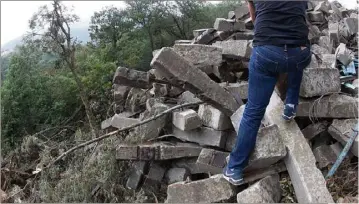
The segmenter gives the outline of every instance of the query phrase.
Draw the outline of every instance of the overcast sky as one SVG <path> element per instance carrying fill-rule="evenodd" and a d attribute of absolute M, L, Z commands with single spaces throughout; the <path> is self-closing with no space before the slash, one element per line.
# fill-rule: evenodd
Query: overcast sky
<path fill-rule="evenodd" d="M 24 34 L 28 29 L 28 21 L 31 17 L 38 9 L 41 5 L 48 4 L 52 1 L 5 1 L 1 0 L 1 45 Z M 100 11 L 104 7 L 108 6 L 113 5 L 117 7 L 125 7 L 125 3 L 122 1 L 64 1 L 65 6 L 73 6 L 75 12 L 80 18 L 81 22 L 88 22 L 91 17 L 95 11 Z M 355 8 L 356 0 L 338 0 L 348 8 Z"/>

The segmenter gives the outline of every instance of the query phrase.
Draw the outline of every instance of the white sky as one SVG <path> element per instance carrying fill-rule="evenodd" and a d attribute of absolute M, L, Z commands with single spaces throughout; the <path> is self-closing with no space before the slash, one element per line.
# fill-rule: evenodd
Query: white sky
<path fill-rule="evenodd" d="M 28 21 L 31 17 L 38 9 L 41 5 L 48 4 L 52 1 L 5 1 L 1 0 L 1 45 L 24 34 L 28 29 Z M 95 11 L 100 11 L 103 7 L 113 5 L 117 7 L 125 7 L 125 3 L 122 1 L 64 1 L 65 6 L 74 6 L 74 11 L 80 18 L 83 23 L 88 22 L 91 17 Z M 351 9 L 356 7 L 356 0 L 339 0 L 344 6 Z"/>

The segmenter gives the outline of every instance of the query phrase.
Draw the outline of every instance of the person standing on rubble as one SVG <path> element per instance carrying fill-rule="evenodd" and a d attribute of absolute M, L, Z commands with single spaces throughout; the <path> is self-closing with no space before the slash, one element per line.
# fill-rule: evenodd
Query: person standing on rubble
<path fill-rule="evenodd" d="M 248 1 L 248 6 L 251 18 L 254 25 L 254 32 L 253 49 L 249 65 L 249 77 L 248 98 L 239 128 L 236 143 L 229 157 L 229 161 L 223 172 L 223 177 L 234 185 L 240 185 L 243 181 L 243 176 L 242 172 L 248 163 L 249 157 L 255 146 L 257 134 L 263 117 L 278 78 L 279 74 L 284 73 L 288 73 L 288 87 L 286 97 L 284 110 L 282 115 L 283 119 L 290 121 L 295 117 L 299 96 L 299 92 L 304 68 L 309 65 L 311 58 L 310 43 L 308 39 L 308 27 L 306 23 L 306 17 L 307 1 L 260 1 Z"/>

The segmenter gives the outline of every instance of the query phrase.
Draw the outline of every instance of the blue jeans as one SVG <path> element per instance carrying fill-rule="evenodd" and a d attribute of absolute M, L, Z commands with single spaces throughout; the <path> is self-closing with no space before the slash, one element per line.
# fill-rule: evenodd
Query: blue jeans
<path fill-rule="evenodd" d="M 236 143 L 230 155 L 230 159 L 228 164 L 228 168 L 242 170 L 247 166 L 249 157 L 255 146 L 257 134 L 263 117 L 278 78 L 280 73 L 288 73 L 288 86 L 285 104 L 292 104 L 297 105 L 298 103 L 300 86 L 303 74 L 303 69 L 308 66 L 311 60 L 311 56 L 310 47 L 304 48 L 299 47 L 293 48 L 286 48 L 277 46 L 266 45 L 262 46 L 258 46 L 253 48 L 249 66 L 249 77 L 248 98 L 238 132 Z"/>

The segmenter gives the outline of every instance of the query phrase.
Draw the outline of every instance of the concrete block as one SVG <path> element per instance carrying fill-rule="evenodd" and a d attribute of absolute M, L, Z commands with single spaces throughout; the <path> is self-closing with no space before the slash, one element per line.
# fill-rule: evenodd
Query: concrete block
<path fill-rule="evenodd" d="M 236 18 L 237 19 L 241 19 L 249 15 L 249 11 L 247 5 L 243 5 L 245 4 L 242 5 L 237 7 L 234 11 Z"/>
<path fill-rule="evenodd" d="M 175 40 L 175 45 L 177 45 L 190 44 L 194 41 L 190 40 Z"/>
<path fill-rule="evenodd" d="M 205 104 L 201 104 L 199 107 L 198 111 L 198 115 L 204 125 L 208 127 L 212 128 L 216 130 L 226 130 L 231 128 L 231 122 L 229 117 L 225 115 L 219 110 L 215 108 L 210 105 Z"/>
<path fill-rule="evenodd" d="M 175 183 L 168 186 L 167 191 L 167 198 L 166 203 L 211 203 L 218 202 L 227 201 L 235 196 L 236 191 L 234 186 L 232 186 L 229 182 L 222 178 L 222 175 L 216 175 L 206 179 L 200 180 L 192 182 L 187 183 L 183 182 Z"/>
<path fill-rule="evenodd" d="M 240 59 L 249 59 L 251 52 L 252 49 L 251 49 L 249 45 L 249 41 L 245 40 L 233 40 L 229 41 L 218 41 L 213 44 L 213 46 L 217 46 L 221 48 L 222 48 L 222 53 L 223 57 L 227 58 Z"/>
<path fill-rule="evenodd" d="M 350 35 L 354 35 L 354 34 L 358 33 L 358 18 L 344 18 L 344 22 Z"/>
<path fill-rule="evenodd" d="M 206 73 L 209 74 L 213 72 L 213 68 L 214 66 L 218 66 L 222 63 L 222 59 L 221 52 L 222 54 L 222 49 L 214 46 L 195 44 L 184 44 L 180 45 L 174 45 L 173 48 L 178 54 L 191 63 L 195 67 L 196 67 Z"/>
<path fill-rule="evenodd" d="M 353 128 L 357 125 L 358 125 L 358 120 L 356 119 L 351 119 L 341 120 L 335 119 L 337 120 L 333 120 L 333 122 L 329 128 L 328 127 L 328 131 L 330 135 L 344 146 L 345 146 L 350 137 L 350 136 L 353 132 Z M 358 156 L 358 145 L 359 137 L 357 136 L 350 150 L 357 158 Z"/>
<path fill-rule="evenodd" d="M 330 145 L 330 147 L 335 154 L 337 158 L 338 156 L 339 158 L 340 153 L 342 152 L 344 147 L 343 146 L 340 142 L 336 142 L 336 143 Z M 351 152 L 350 150 L 349 152 L 348 152 L 346 157 L 351 158 L 354 156 Z"/>
<path fill-rule="evenodd" d="M 235 12 L 233 11 L 229 11 L 228 15 L 228 19 L 235 19 Z"/>
<path fill-rule="evenodd" d="M 134 190 L 138 189 L 144 175 L 145 174 L 147 173 L 148 169 L 148 163 L 145 161 L 137 161 L 133 163 L 132 169 L 126 183 L 126 187 L 129 189 L 133 189 Z"/>
<path fill-rule="evenodd" d="M 194 110 L 190 109 L 188 110 L 187 110 L 179 112 L 174 112 L 173 115 L 172 119 L 173 125 L 183 131 L 190 130 L 203 126 L 200 118 L 196 112 Z"/>
<path fill-rule="evenodd" d="M 279 181 L 279 175 L 277 174 L 273 174 L 262 179 L 243 191 L 237 194 L 237 203 L 279 203 L 279 202 L 281 198 L 281 189 Z"/>
<path fill-rule="evenodd" d="M 326 167 L 331 164 L 334 164 L 337 158 L 334 151 L 327 145 L 321 145 L 313 150 L 313 153 L 316 159 L 319 168 L 322 169 Z"/>
<path fill-rule="evenodd" d="M 219 38 L 220 41 L 224 41 L 228 39 L 233 32 L 234 31 L 216 31 L 214 35 Z"/>
<path fill-rule="evenodd" d="M 324 54 L 331 54 L 328 49 L 318 46 L 320 45 L 314 44 L 311 46 L 311 52 L 316 55 L 319 56 L 323 55 Z"/>
<path fill-rule="evenodd" d="M 245 109 L 245 105 L 242 105 L 231 117 L 231 121 L 234 128 L 237 133 L 238 133 L 239 126 Z M 265 115 L 261 122 L 262 126 L 267 126 L 271 125 L 267 119 Z"/>
<path fill-rule="evenodd" d="M 158 97 L 160 98 L 151 98 L 147 99 L 146 104 L 146 110 L 149 112 L 151 112 L 152 108 L 153 106 L 154 108 L 155 104 L 161 103 L 165 103 L 164 102 L 165 99 L 162 97 Z"/>
<path fill-rule="evenodd" d="M 330 41 L 334 42 L 333 43 L 333 46 L 337 46 L 339 42 L 339 24 L 337 23 L 332 22 L 328 22 L 328 34 Z"/>
<path fill-rule="evenodd" d="M 320 64 L 317 58 L 314 54 L 312 54 L 311 61 L 309 65 L 308 64 L 308 68 L 319 68 L 320 66 Z"/>
<path fill-rule="evenodd" d="M 114 102 L 118 105 L 124 105 L 128 94 L 131 88 L 127 86 L 125 86 L 114 84 L 113 87 L 113 92 Z"/>
<path fill-rule="evenodd" d="M 325 131 L 328 127 L 328 123 L 325 121 L 321 122 L 315 123 L 309 125 L 300 131 L 302 131 L 302 133 L 307 140 L 311 140 L 312 139 L 319 134 Z"/>
<path fill-rule="evenodd" d="M 297 198 L 299 203 L 334 203 L 333 199 L 326 186 L 325 180 L 322 174 L 315 164 L 315 158 L 306 140 L 300 130 L 295 121 L 289 122 L 284 121 L 281 116 L 284 105 L 277 93 L 274 92 L 272 96 L 269 104 L 266 110 L 266 114 L 271 123 L 278 125 L 282 140 L 287 149 L 287 155 L 284 159 L 284 161 L 291 179 L 295 192 Z"/>
<path fill-rule="evenodd" d="M 191 130 L 187 131 L 183 131 L 175 127 L 173 127 L 173 135 L 177 138 L 186 141 L 198 143 L 198 144 L 203 145 L 217 147 L 224 148 L 225 145 L 226 133 L 225 131 L 220 131 L 205 127 L 198 128 Z"/>
<path fill-rule="evenodd" d="M 198 98 L 192 93 L 188 91 L 186 91 L 182 93 L 178 98 L 178 104 L 189 103 L 194 103 L 202 101 Z"/>
<path fill-rule="evenodd" d="M 308 28 L 309 29 L 308 38 L 312 44 L 317 43 L 321 34 L 320 30 L 319 29 L 316 25 L 309 25 Z"/>
<path fill-rule="evenodd" d="M 205 32 L 206 31 L 210 29 L 208 28 L 204 29 L 201 29 L 193 30 L 193 34 L 194 38 L 196 38 Z"/>
<path fill-rule="evenodd" d="M 302 97 L 309 97 L 327 95 L 325 94 L 336 92 L 340 92 L 340 74 L 338 69 L 334 68 L 306 68 L 303 72 L 303 76 L 300 89 L 300 94 L 298 94 Z"/>
<path fill-rule="evenodd" d="M 247 26 L 247 24 L 250 24 L 250 22 L 240 21 L 237 21 L 233 22 L 233 29 L 231 30 L 236 31 L 242 31 L 246 30 Z"/>
<path fill-rule="evenodd" d="M 228 31 L 233 30 L 233 26 L 230 21 L 227 21 L 227 19 L 221 18 L 216 18 L 213 28 L 219 31 Z"/>
<path fill-rule="evenodd" d="M 311 12 L 307 12 L 307 15 L 310 21 L 315 22 L 324 22 L 325 20 L 325 16 L 324 18 L 323 12 L 319 11 L 309 11 Z"/>
<path fill-rule="evenodd" d="M 236 83 L 225 83 L 227 82 L 220 83 L 220 86 L 223 87 L 231 93 L 236 99 L 236 100 L 241 99 L 248 99 L 248 82 L 242 81 L 244 82 Z"/>
<path fill-rule="evenodd" d="M 351 51 L 348 49 L 347 48 L 345 44 L 344 43 L 340 43 L 335 52 L 336 56 L 337 56 L 337 60 L 339 60 L 343 65 L 347 66 L 352 60 L 350 53 Z"/>
<path fill-rule="evenodd" d="M 332 41 L 331 43 L 329 36 L 320 36 L 318 41 L 318 45 L 323 48 L 327 49 L 330 54 L 334 52 L 333 43 Z"/>
<path fill-rule="evenodd" d="M 251 31 L 254 27 L 254 25 L 252 21 L 251 17 L 248 18 L 244 20 L 245 28 L 247 29 L 251 29 Z"/>
<path fill-rule="evenodd" d="M 336 70 L 336 58 L 335 54 L 323 54 L 321 58 L 322 62 L 320 66 L 320 68 L 335 68 Z"/>
<path fill-rule="evenodd" d="M 158 163 L 154 162 L 152 162 L 147 175 L 145 176 L 143 185 L 142 189 L 143 188 L 149 191 L 155 192 L 159 191 L 162 180 L 164 177 L 166 170 L 163 166 Z"/>
<path fill-rule="evenodd" d="M 192 157 L 197 157 L 200 153 L 202 148 L 197 145 L 188 143 L 173 143 L 159 142 L 154 144 L 142 145 L 129 145 L 123 144 L 118 146 L 116 150 L 116 159 L 121 160 L 140 160 L 144 161 L 155 160 L 165 160 Z"/>
<path fill-rule="evenodd" d="M 184 168 L 189 171 L 190 174 L 209 173 L 208 172 L 206 169 L 200 168 L 200 164 L 197 163 L 197 157 L 194 157 L 190 158 L 186 158 L 174 160 L 172 163 L 172 167 L 177 168 Z"/>
<path fill-rule="evenodd" d="M 145 108 L 145 104 L 148 97 L 149 99 L 150 95 L 150 94 L 143 89 L 135 88 L 131 88 L 127 96 L 127 98 L 125 104 L 125 108 L 127 111 L 134 112 L 143 111 Z"/>
<path fill-rule="evenodd" d="M 209 28 L 197 37 L 194 40 L 193 44 L 210 44 L 217 36 L 215 34 L 216 30 L 212 28 Z"/>
<path fill-rule="evenodd" d="M 147 72 L 138 71 L 134 69 L 130 69 L 123 67 L 118 67 L 115 74 L 113 79 L 113 83 L 116 84 L 133 87 L 139 88 L 146 89 L 150 88 L 151 86 L 150 74 Z"/>
<path fill-rule="evenodd" d="M 319 99 L 306 99 L 300 98 L 299 103 L 297 107 L 297 116 L 307 117 L 330 118 L 358 118 L 358 101 L 353 97 L 345 95 L 335 94 L 331 94 L 333 95 L 325 96 Z"/>
<path fill-rule="evenodd" d="M 322 1 L 317 4 L 317 5 L 314 9 L 314 11 L 319 11 L 323 12 L 327 14 L 329 14 L 330 6 L 330 4 L 326 1 Z"/>
<path fill-rule="evenodd" d="M 168 185 L 179 182 L 185 181 L 188 176 L 189 176 L 189 172 L 184 168 L 170 168 L 166 173 L 165 177 Z"/>
<path fill-rule="evenodd" d="M 249 30 L 248 30 L 241 32 L 237 32 L 233 34 L 233 39 L 236 40 L 253 40 L 254 36 L 254 32 Z"/>
<path fill-rule="evenodd" d="M 156 83 L 152 83 L 153 87 L 151 88 L 149 92 L 151 95 L 151 96 L 156 98 L 163 97 L 167 96 L 169 91 L 168 88 L 169 85 L 165 84 Z"/>
<path fill-rule="evenodd" d="M 116 114 L 114 116 L 108 119 L 107 119 L 101 123 L 101 129 L 106 129 L 111 127 L 115 128 L 120 129 L 136 124 L 140 122 L 140 120 L 139 119 L 131 118 L 121 117 L 120 115 Z"/>
<path fill-rule="evenodd" d="M 151 63 L 151 67 L 161 70 L 161 72 L 165 74 L 165 76 L 171 83 L 179 85 L 185 85 L 184 89 L 188 90 L 195 94 L 199 94 L 198 97 L 214 107 L 220 110 L 225 114 L 229 116 L 233 114 L 234 111 L 238 109 L 241 104 L 237 103 L 233 96 L 232 96 L 215 82 L 210 79 L 205 73 L 198 69 L 193 66 L 189 63 L 182 57 L 170 48 L 162 48 L 160 52 L 154 57 Z"/>

